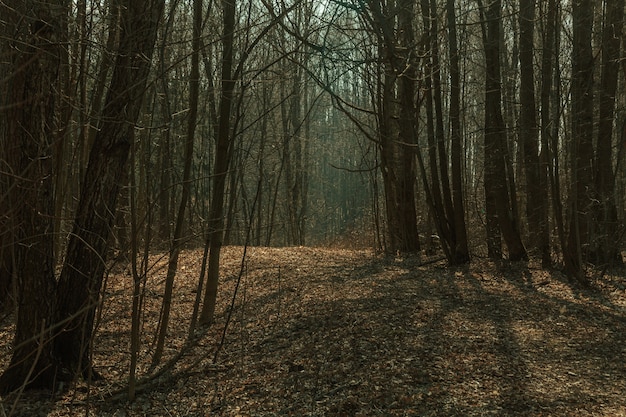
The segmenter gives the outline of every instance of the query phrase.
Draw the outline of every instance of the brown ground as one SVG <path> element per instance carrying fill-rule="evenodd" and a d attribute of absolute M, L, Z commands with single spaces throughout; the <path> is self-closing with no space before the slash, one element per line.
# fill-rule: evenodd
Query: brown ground
<path fill-rule="evenodd" d="M 94 354 L 95 367 L 107 380 L 77 386 L 51 399 L 49 394 L 37 392 L 6 398 L 0 406 L 0 414 L 20 416 L 39 415 L 62 416 L 88 415 L 119 416 L 626 416 L 626 277 L 608 276 L 592 290 L 574 290 L 558 271 L 550 273 L 521 264 L 498 265 L 479 259 L 466 268 L 448 269 L 438 262 L 421 266 L 419 258 L 393 259 L 378 257 L 369 252 L 304 248 L 275 249 L 250 248 L 223 346 L 214 363 L 241 262 L 242 247 L 224 249 L 224 269 L 217 323 L 210 329 L 199 345 L 153 383 L 142 386 L 136 402 L 129 404 L 119 393 L 126 383 L 129 363 L 129 318 L 131 278 L 127 272 L 111 276 Z M 166 360 L 178 353 L 185 339 L 202 253 L 189 250 L 181 259 Z M 155 323 L 159 312 L 164 272 L 163 260 L 150 272 L 139 375 L 144 375 L 149 367 Z M 0 327 L 0 366 L 6 366 L 10 351 L 10 317 Z"/>

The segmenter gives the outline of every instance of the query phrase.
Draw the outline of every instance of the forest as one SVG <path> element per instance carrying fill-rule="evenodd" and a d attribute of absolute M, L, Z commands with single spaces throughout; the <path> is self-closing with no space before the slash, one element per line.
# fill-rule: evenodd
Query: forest
<path fill-rule="evenodd" d="M 5 0 L 0 3 L 0 375 L 0 416 L 9 415 L 551 415 L 626 415 L 626 326 L 626 117 L 625 0 Z"/>

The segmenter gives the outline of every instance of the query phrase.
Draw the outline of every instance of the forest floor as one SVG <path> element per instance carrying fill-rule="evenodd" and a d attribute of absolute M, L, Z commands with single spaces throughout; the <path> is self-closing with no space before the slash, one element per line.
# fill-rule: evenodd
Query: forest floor
<path fill-rule="evenodd" d="M 559 271 L 544 271 L 530 263 L 495 263 L 476 258 L 470 266 L 448 269 L 443 262 L 424 262 L 419 257 L 387 258 L 365 251 L 307 248 L 249 248 L 243 264 L 241 247 L 224 248 L 223 269 L 216 323 L 171 367 L 148 383 L 139 385 L 137 399 L 130 404 L 124 395 L 128 377 L 130 344 L 129 339 L 132 279 L 127 269 L 109 275 L 106 298 L 93 351 L 95 368 L 105 379 L 88 384 L 82 381 L 60 393 L 29 392 L 4 398 L 0 406 L 0 415 L 29 416 L 452 416 L 626 416 L 626 276 L 610 275 L 594 280 L 592 288 L 573 288 Z M 186 339 L 202 257 L 201 251 L 184 251 L 180 261 L 164 363 L 180 351 Z M 143 332 L 143 343 L 138 366 L 139 377 L 148 373 L 166 268 L 165 259 L 157 260 L 148 277 Z M 11 316 L 0 322 L 0 366 L 5 367 L 10 357 Z M 237 294 L 230 308 L 237 282 Z"/>

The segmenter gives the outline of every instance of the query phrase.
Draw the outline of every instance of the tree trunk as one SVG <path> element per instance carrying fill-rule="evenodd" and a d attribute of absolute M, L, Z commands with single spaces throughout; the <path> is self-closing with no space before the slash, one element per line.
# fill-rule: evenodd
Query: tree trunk
<path fill-rule="evenodd" d="M 593 120 L 593 53 L 591 44 L 593 25 L 593 0 L 582 0 L 572 3 L 573 31 L 572 72 L 572 146 L 570 150 L 571 162 L 570 204 L 569 217 L 569 234 L 564 257 L 566 274 L 571 278 L 583 281 L 584 277 L 583 264 L 588 246 L 593 203 L 595 197 L 593 193 Z"/>
<path fill-rule="evenodd" d="M 56 379 L 56 367 L 52 352 L 52 322 L 54 306 L 52 295 L 55 289 L 53 220 L 54 214 L 52 143 L 58 128 L 55 124 L 55 115 L 58 99 L 52 86 L 57 84 L 63 39 L 66 8 L 61 1 L 47 1 L 33 2 L 10 1 L 2 3 L 0 10 L 4 20 L 3 35 L 20 55 L 10 53 L 8 48 L 3 50 L 1 55 L 12 75 L 6 96 L 1 97 L 2 107 L 7 109 L 3 122 L 1 145 L 14 176 L 2 181 L 8 183 L 7 195 L 11 230 L 7 231 L 12 238 L 17 294 L 17 320 L 13 343 L 13 354 L 9 365 L 0 378 L 0 393 L 6 393 L 22 387 L 50 387 Z"/>
<path fill-rule="evenodd" d="M 462 173 L 463 169 L 462 157 L 463 157 L 462 149 L 460 97 L 460 82 L 459 57 L 458 53 L 455 8 L 455 0 L 447 0 L 447 15 L 449 38 L 450 82 L 450 104 L 449 113 L 451 133 L 451 163 L 452 185 L 452 195 L 454 210 L 455 247 L 453 248 L 453 264 L 461 264 L 469 262 L 470 258 L 468 246 L 464 202 Z"/>
<path fill-rule="evenodd" d="M 159 324 L 159 332 L 151 366 L 154 367 L 158 365 L 162 356 L 166 341 L 175 278 L 177 270 L 178 260 L 184 241 L 183 236 L 184 219 L 191 191 L 191 171 L 193 159 L 194 142 L 198 111 L 198 105 L 200 82 L 199 60 L 200 56 L 200 40 L 202 32 L 202 7 L 201 0 L 194 0 L 193 13 L 193 30 L 190 77 L 189 82 L 189 113 L 187 123 L 187 134 L 185 146 L 184 163 L 182 185 L 182 193 L 177 215 L 174 233 L 170 246 L 167 274 Z"/>
<path fill-rule="evenodd" d="M 224 232 L 224 198 L 225 186 L 231 154 L 231 126 L 230 119 L 235 85 L 235 81 L 232 76 L 235 18 L 235 0 L 222 0 L 224 33 L 223 41 L 222 80 L 221 96 L 217 137 L 211 205 L 208 223 L 208 238 L 210 243 L 209 252 L 207 282 L 203 305 L 199 320 L 201 325 L 211 324 L 214 318 L 219 278 L 220 255 Z"/>
<path fill-rule="evenodd" d="M 164 0 L 127 0 L 121 17 L 120 40 L 118 53 L 94 143 L 91 151 L 72 232 L 58 285 L 56 322 L 62 327 L 55 339 L 55 355 L 70 372 L 91 376 L 91 367 L 88 352 L 92 339 L 95 311 L 100 299 L 100 291 L 104 273 L 108 242 L 113 224 L 118 194 L 126 172 L 129 149 L 133 142 L 135 125 L 139 115 L 149 73 L 156 35 L 164 4 Z"/>
<path fill-rule="evenodd" d="M 380 2 L 375 1 L 370 4 L 371 11 L 380 33 L 379 55 L 384 61 L 383 73 L 379 82 L 378 124 L 382 174 L 384 187 L 389 241 L 387 251 L 391 253 L 398 252 L 417 252 L 420 248 L 418 236 L 415 197 L 415 123 L 414 82 L 415 78 L 415 57 L 411 56 L 408 40 L 414 37 L 411 20 L 414 16 L 412 1 L 400 1 L 394 14 L 387 16 L 383 13 L 392 13 L 387 10 L 383 11 Z M 394 30 L 396 19 L 402 35 L 402 39 L 395 39 Z M 394 114 L 397 110 L 397 124 L 394 126 Z M 403 46 L 399 48 L 394 45 L 398 40 Z"/>
<path fill-rule="evenodd" d="M 558 133 L 558 123 L 551 123 L 559 118 L 559 112 L 558 105 L 551 109 L 552 96 L 558 96 L 558 83 L 554 83 L 557 88 L 553 91 L 553 77 L 559 77 L 554 70 L 556 53 L 556 30 L 558 22 L 558 17 L 556 0 L 549 0 L 548 5 L 542 51 L 541 70 L 541 90 L 540 94 L 541 106 L 541 141 L 542 145 L 541 160 L 543 167 L 540 171 L 540 175 L 546 176 L 543 180 L 550 189 L 553 216 L 561 252 L 566 247 L 558 173 L 558 153 L 556 147 L 552 144 L 557 141 L 553 131 Z M 553 117 L 550 112 L 554 113 Z"/>
<path fill-rule="evenodd" d="M 399 40 L 402 47 L 402 55 L 398 57 L 405 65 L 400 72 L 399 64 L 392 63 L 395 70 L 402 75 L 397 78 L 399 99 L 398 146 L 394 146 L 397 153 L 397 160 L 399 169 L 396 186 L 398 190 L 396 203 L 400 222 L 401 247 L 397 248 L 404 252 L 416 252 L 420 250 L 417 226 L 417 214 L 415 198 L 415 182 L 416 176 L 414 147 L 417 142 L 416 134 L 415 81 L 417 77 L 416 62 L 410 47 L 416 42 L 412 25 L 414 16 L 414 0 L 402 0 L 397 3 L 398 13 Z"/>
<path fill-rule="evenodd" d="M 435 0 L 430 0 L 431 43 L 432 65 L 433 95 L 433 101 L 435 113 L 435 133 L 441 182 L 441 186 L 446 222 L 446 227 L 451 230 L 452 247 L 456 247 L 456 234 L 454 230 L 454 223 L 452 220 L 454 217 L 449 175 L 449 163 L 446 148 L 444 128 L 441 83 L 441 69 L 439 61 L 439 51 L 438 38 L 439 30 L 437 22 L 438 18 Z"/>
<path fill-rule="evenodd" d="M 506 176 L 502 174 L 506 172 L 507 144 L 507 136 L 501 108 L 500 44 L 501 0 L 494 0 L 487 8 L 485 14 L 487 23 L 485 45 L 486 70 L 485 115 L 485 191 L 487 202 L 487 209 L 492 211 L 488 220 L 488 240 L 493 242 L 494 214 L 497 218 L 497 222 L 508 249 L 509 259 L 514 261 L 526 259 L 527 255 L 514 219 L 510 204 L 509 192 Z"/>
<path fill-rule="evenodd" d="M 159 96 L 162 95 L 161 104 L 163 123 L 165 127 L 162 131 L 158 152 L 159 158 L 159 192 L 157 201 L 158 205 L 158 235 L 159 243 L 164 245 L 171 241 L 171 226 L 172 218 L 170 206 L 172 191 L 172 171 L 173 169 L 171 140 L 172 122 L 172 115 L 170 91 L 170 78 L 167 69 L 170 64 L 167 54 L 167 45 L 171 27 L 173 24 L 175 13 L 175 2 L 170 7 L 170 12 L 167 19 L 160 36 L 160 44 L 158 49 L 159 61 L 158 59 L 160 85 L 161 87 Z"/>
<path fill-rule="evenodd" d="M 443 252 L 451 254 L 455 247 L 454 231 L 449 222 L 444 204 L 441 188 L 445 186 L 446 179 L 440 175 L 445 169 L 439 165 L 446 162 L 438 158 L 438 150 L 440 151 L 439 135 L 443 135 L 443 122 L 441 116 L 441 97 L 435 98 L 442 93 L 440 89 L 434 87 L 434 73 L 440 70 L 435 67 L 435 54 L 434 50 L 437 39 L 436 25 L 432 22 L 436 20 L 431 14 L 429 0 L 420 0 L 424 26 L 428 34 L 428 42 L 424 42 L 425 49 L 423 61 L 425 62 L 424 89 L 424 98 L 426 109 L 426 129 L 428 148 L 428 156 L 430 176 L 430 193 L 426 193 L 432 200 L 430 213 L 438 231 L 441 244 L 446 246 Z M 429 232 L 427 239 L 431 240 Z"/>
<path fill-rule="evenodd" d="M 520 113 L 519 129 L 523 152 L 526 183 L 526 193 L 527 197 L 526 212 L 529 230 L 531 247 L 539 252 L 544 266 L 548 266 L 551 262 L 547 217 L 545 173 L 540 172 L 544 166 L 540 163 L 539 154 L 537 115 L 535 101 L 535 89 L 533 55 L 534 41 L 535 0 L 520 0 L 519 26 L 520 30 Z"/>
<path fill-rule="evenodd" d="M 595 244 L 592 248 L 592 260 L 598 264 L 606 266 L 623 264 L 619 244 L 619 235 L 620 231 L 615 200 L 615 175 L 613 169 L 613 125 L 615 117 L 615 101 L 618 77 L 624 14 L 624 0 L 605 1 L 604 27 L 602 37 L 602 66 L 600 88 L 600 104 L 596 151 L 596 158 L 595 187 L 598 194 L 596 215 L 597 229 L 597 234 L 594 238 Z"/>

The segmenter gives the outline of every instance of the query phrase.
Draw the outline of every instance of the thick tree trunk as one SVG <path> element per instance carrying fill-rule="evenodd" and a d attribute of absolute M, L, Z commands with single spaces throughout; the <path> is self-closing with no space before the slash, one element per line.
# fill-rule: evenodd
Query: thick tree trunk
<path fill-rule="evenodd" d="M 505 172 L 506 168 L 507 148 L 507 136 L 501 106 L 500 44 L 501 0 L 493 0 L 487 8 L 485 15 L 487 23 L 485 45 L 486 69 L 485 118 L 485 192 L 487 201 L 488 217 L 488 241 L 492 247 L 496 242 L 494 232 L 495 225 L 493 216 L 496 215 L 498 224 L 507 247 L 510 261 L 526 259 L 527 255 L 514 219 L 510 203 L 509 192 Z M 495 250 L 494 246 L 489 250 Z"/>
<path fill-rule="evenodd" d="M 408 132 L 400 133 L 397 140 L 392 136 L 391 115 L 393 80 L 394 76 L 386 75 L 383 96 L 384 108 L 379 126 L 380 132 L 381 167 L 384 185 L 388 236 L 388 244 L 386 249 L 389 253 L 400 252 L 415 252 L 419 250 L 419 245 L 417 229 L 417 221 L 414 197 L 415 176 L 413 151 L 406 140 L 412 140 L 404 135 Z M 404 117 L 403 123 L 411 123 L 405 118 L 410 117 L 406 109 L 400 118 Z M 405 98 L 410 94 L 404 90 Z"/>
<path fill-rule="evenodd" d="M 11 297 L 13 283 L 13 264 L 14 254 L 13 247 L 14 220 L 10 214 L 12 210 L 9 193 L 15 182 L 13 178 L 5 174 L 4 170 L 0 170 L 0 208 L 0 212 L 6 214 L 0 217 L 0 312 L 4 312 L 15 306 Z M 9 33 L 14 31 L 9 23 L 13 20 L 18 21 L 6 11 L 6 5 L 0 3 L 0 10 L 3 17 L 0 21 L 0 36 L 6 40 L 0 43 L 0 79 L 8 79 L 15 69 L 11 62 L 11 54 Z M 14 153 L 19 146 L 10 146 L 10 139 L 15 137 L 9 135 L 10 129 L 8 121 L 12 117 L 8 111 L 0 112 L 0 161 L 16 160 Z M 0 83 L 0 107 L 7 108 L 15 105 L 11 90 L 13 83 Z"/>
<path fill-rule="evenodd" d="M 398 181 L 397 208 L 400 219 L 402 244 L 399 250 L 407 252 L 416 252 L 420 250 L 417 225 L 417 214 L 415 198 L 415 186 L 416 176 L 414 147 L 417 142 L 416 133 L 415 80 L 417 79 L 416 58 L 411 50 L 411 46 L 416 42 L 413 28 L 414 0 L 402 0 L 397 3 L 398 11 L 398 23 L 399 41 L 402 46 L 401 51 L 396 51 L 400 56 L 391 56 L 392 60 L 398 58 L 404 65 L 401 73 L 398 63 L 394 61 L 393 66 L 398 74 L 402 74 L 397 78 L 399 101 L 399 123 L 397 155 L 399 170 Z"/>
<path fill-rule="evenodd" d="M 56 320 L 62 327 L 55 340 L 55 353 L 64 366 L 71 372 L 88 376 L 91 369 L 88 350 L 91 343 L 95 313 L 100 297 L 100 292 L 106 261 L 107 245 L 114 219 L 118 194 L 126 172 L 129 149 L 133 142 L 135 124 L 139 115 L 149 72 L 158 27 L 164 4 L 164 0 L 127 0 L 122 14 L 119 48 L 108 93 L 103 108 L 101 120 L 90 155 L 75 220 L 58 286 L 57 301 L 58 310 Z"/>
<path fill-rule="evenodd" d="M 540 162 L 539 153 L 537 114 L 535 102 L 535 88 L 533 59 L 534 41 L 535 0 L 520 0 L 520 13 L 519 17 L 520 37 L 520 119 L 519 123 L 520 137 L 522 144 L 526 182 L 526 193 L 527 197 L 526 212 L 529 230 L 531 247 L 539 252 L 544 266 L 548 266 L 551 262 L 547 216 L 545 173 L 541 172 L 544 167 Z"/>
<path fill-rule="evenodd" d="M 384 185 L 389 243 L 386 249 L 390 252 L 416 252 L 420 250 L 415 199 L 415 152 L 414 148 L 416 141 L 414 87 L 416 76 L 415 57 L 411 56 L 411 41 L 414 37 L 412 26 L 414 1 L 404 0 L 398 3 L 396 11 L 382 10 L 380 2 L 371 2 L 370 7 L 381 36 L 379 51 L 381 57 L 384 61 L 384 75 L 380 79 L 379 127 L 382 177 Z M 394 31 L 395 21 L 399 29 L 400 38 L 395 40 Z M 401 48 L 395 46 L 396 42 L 400 42 Z M 397 110 L 397 125 L 394 119 Z"/>
<path fill-rule="evenodd" d="M 602 66 L 600 88 L 600 106 L 597 136 L 595 172 L 595 187 L 598 194 L 596 215 L 597 235 L 593 237 L 594 244 L 591 249 L 591 261 L 604 266 L 621 265 L 623 261 L 620 253 L 619 242 L 620 227 L 618 222 L 615 198 L 615 174 L 613 170 L 613 139 L 616 97 L 624 14 L 624 0 L 611 0 L 605 2 L 604 27 L 602 37 Z"/>
<path fill-rule="evenodd" d="M 8 184 L 8 216 L 11 229 L 7 231 L 12 238 L 17 296 L 17 318 L 11 362 L 0 378 L 0 392 L 5 393 L 22 387 L 47 387 L 55 381 L 56 368 L 52 353 L 52 322 L 55 300 L 50 296 L 55 291 L 53 221 L 54 213 L 52 145 L 56 130 L 55 115 L 58 99 L 50 85 L 56 85 L 59 72 L 66 9 L 60 1 L 32 2 L 9 1 L 0 6 L 1 15 L 6 19 L 3 33 L 20 54 L 10 53 L 10 49 L 2 50 L 2 57 L 12 64 L 7 66 L 12 73 L 6 96 L 2 97 L 2 107 L 7 108 L 0 142 L 13 174 L 3 182 Z"/>
<path fill-rule="evenodd" d="M 593 0 L 581 0 L 573 3 L 573 39 L 572 62 L 572 146 L 570 150 L 571 160 L 571 171 L 569 223 L 569 233 L 566 250 L 564 252 L 565 269 L 568 276 L 578 280 L 584 280 L 584 261 L 589 242 L 592 211 L 594 205 L 593 162 L 594 155 L 593 142 L 593 60 L 592 41 L 593 19 Z"/>

